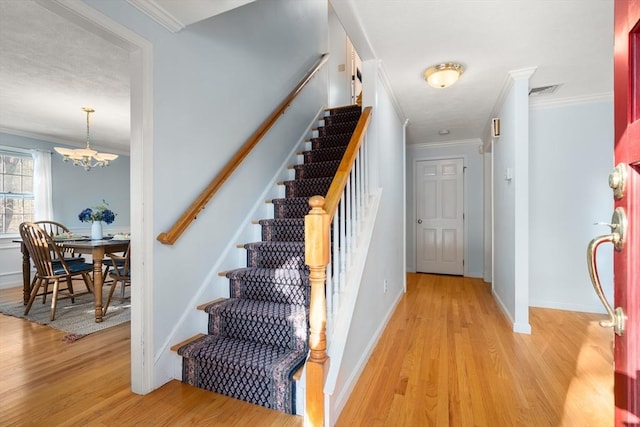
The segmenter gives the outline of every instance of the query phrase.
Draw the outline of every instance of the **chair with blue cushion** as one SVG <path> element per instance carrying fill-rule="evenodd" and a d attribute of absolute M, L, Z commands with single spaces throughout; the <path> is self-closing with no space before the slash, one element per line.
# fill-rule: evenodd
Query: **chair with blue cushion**
<path fill-rule="evenodd" d="M 72 281 L 74 277 L 82 277 L 88 292 L 81 293 L 93 293 L 93 283 L 91 276 L 93 265 L 85 262 L 67 262 L 61 248 L 56 244 L 51 236 L 36 224 L 31 222 L 23 222 L 19 227 L 21 238 L 26 247 L 30 257 L 36 268 L 36 272 L 28 303 L 23 314 L 28 314 L 40 288 L 44 285 L 44 294 L 46 295 L 49 283 L 53 282 L 53 296 L 51 306 L 51 321 L 55 320 L 55 313 L 60 291 L 66 291 L 68 297 L 74 304 L 76 296 L 81 295 L 74 292 Z M 60 282 L 66 283 L 66 288 L 60 289 Z"/>
<path fill-rule="evenodd" d="M 131 252 L 130 248 L 131 244 L 129 243 L 126 250 L 123 255 L 111 254 L 107 254 L 111 262 L 109 268 L 109 276 L 113 280 L 110 287 L 109 292 L 103 311 L 103 317 L 106 313 L 112 298 L 122 300 L 126 300 L 125 293 L 125 287 L 131 285 L 130 256 Z M 114 292 L 118 283 L 121 283 L 121 295 L 118 297 L 113 297 Z"/>

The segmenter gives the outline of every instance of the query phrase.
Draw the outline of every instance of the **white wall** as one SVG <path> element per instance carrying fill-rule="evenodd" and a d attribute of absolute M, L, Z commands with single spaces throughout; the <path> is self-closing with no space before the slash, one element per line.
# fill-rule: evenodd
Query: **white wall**
<path fill-rule="evenodd" d="M 90 224 L 79 222 L 78 215 L 84 208 L 95 206 L 106 200 L 117 215 L 115 220 L 111 225 L 104 224 L 104 234 L 129 231 L 130 223 L 129 189 L 130 185 L 129 174 L 130 160 L 128 156 L 122 155 L 107 167 L 86 171 L 82 168 L 62 161 L 62 157 L 53 151 L 53 147 L 61 144 L 32 138 L 0 132 L 0 146 L 52 151 L 51 167 L 52 171 L 52 186 L 53 220 L 63 223 L 74 232 L 87 235 L 90 231 Z M 0 240 L 0 288 L 8 288 L 22 285 L 22 257 L 18 244 L 11 242 L 12 236 Z"/>
<path fill-rule="evenodd" d="M 169 32 L 126 2 L 87 0 L 88 4 L 141 35 L 153 44 L 154 91 L 153 134 L 154 235 L 166 231 L 250 135 L 327 49 L 327 6 L 325 2 L 301 2 L 293 0 L 277 0 L 252 3 L 190 26 L 176 34 Z M 154 381 L 156 387 L 174 377 L 175 355 L 168 350 L 170 346 L 191 335 L 205 330 L 206 316 L 195 311 L 195 305 L 206 301 L 193 301 L 195 294 L 207 298 L 228 294 L 228 287 L 221 289 L 210 285 L 217 272 L 211 270 L 238 228 L 246 224 L 245 214 L 256 202 L 264 187 L 306 128 L 310 120 L 327 101 L 327 75 L 325 69 L 312 82 L 236 173 L 223 187 L 186 233 L 171 247 L 154 242 L 152 299 L 153 303 Z"/>
<path fill-rule="evenodd" d="M 515 332 L 530 333 L 530 326 L 528 322 L 529 238 L 529 162 L 528 157 L 529 143 L 528 120 L 528 82 L 533 70 L 510 72 L 510 80 L 504 91 L 504 95 L 498 115 L 501 121 L 501 136 L 493 144 L 493 195 L 494 199 L 493 246 L 493 290 L 496 300 L 512 323 Z"/>
<path fill-rule="evenodd" d="M 327 64 L 329 76 L 329 105 L 333 107 L 338 106 L 347 105 L 351 103 L 350 97 L 351 85 L 351 70 L 349 54 L 347 47 L 348 46 L 347 35 L 338 18 L 332 6 L 329 4 L 328 28 L 329 32 L 329 50 L 331 53 Z"/>
<path fill-rule="evenodd" d="M 451 142 L 446 144 L 434 143 L 412 144 L 407 147 L 407 227 L 406 231 L 407 237 L 407 271 L 416 272 L 415 223 L 416 225 L 415 192 L 415 166 L 418 161 L 435 159 L 462 158 L 465 166 L 464 179 L 464 243 L 465 247 L 464 256 L 465 261 L 464 275 L 471 277 L 483 277 L 484 256 L 483 245 L 484 226 L 483 219 L 484 194 L 483 185 L 484 159 L 479 150 L 482 145 L 481 141 L 479 140 Z"/>
<path fill-rule="evenodd" d="M 586 264 L 586 247 L 592 238 L 609 232 L 608 227 L 593 225 L 597 222 L 609 222 L 613 211 L 612 191 L 608 185 L 608 176 L 613 167 L 613 101 L 602 101 L 593 103 L 558 107 L 533 108 L 530 114 L 530 304 L 534 306 L 592 312 L 605 312 L 603 307 L 592 288 Z M 613 297 L 612 270 L 612 244 L 598 247 L 598 269 L 605 293 L 611 302 Z"/>

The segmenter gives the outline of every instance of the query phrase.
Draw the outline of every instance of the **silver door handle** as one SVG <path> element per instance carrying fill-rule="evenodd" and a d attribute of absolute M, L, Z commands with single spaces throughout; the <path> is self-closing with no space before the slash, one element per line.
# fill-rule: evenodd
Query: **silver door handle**
<path fill-rule="evenodd" d="M 587 261 L 590 277 L 595 291 L 605 308 L 609 316 L 609 320 L 599 322 L 600 326 L 605 327 L 613 327 L 614 331 L 617 335 L 622 336 L 625 329 L 625 324 L 627 317 L 621 307 L 618 307 L 614 310 L 607 300 L 602 288 L 597 270 L 596 259 L 597 249 L 599 245 L 606 242 L 610 242 L 614 244 L 614 248 L 619 252 L 623 248 L 627 222 L 626 216 L 622 208 L 616 208 L 612 218 L 611 224 L 607 224 L 611 229 L 611 233 L 607 235 L 599 236 L 592 239 L 587 248 Z"/>
<path fill-rule="evenodd" d="M 420 219 L 418 219 L 417 222 L 418 224 L 422 224 L 422 220 Z"/>

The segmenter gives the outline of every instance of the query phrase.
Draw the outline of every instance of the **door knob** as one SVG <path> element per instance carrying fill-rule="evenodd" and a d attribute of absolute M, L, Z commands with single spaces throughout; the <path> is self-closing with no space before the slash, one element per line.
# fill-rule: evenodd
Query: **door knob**
<path fill-rule="evenodd" d="M 607 300 L 602 288 L 597 270 L 596 259 L 597 249 L 600 244 L 607 242 L 612 243 L 616 251 L 621 251 L 625 242 L 625 235 L 627 228 L 627 221 L 624 209 L 620 207 L 615 209 L 612 219 L 610 224 L 606 224 L 611 228 L 611 234 L 595 237 L 589 244 L 587 250 L 587 261 L 590 278 L 595 291 L 605 308 L 609 316 L 609 320 L 599 322 L 600 326 L 605 327 L 613 327 L 614 332 L 619 336 L 623 335 L 625 328 L 626 316 L 622 308 L 618 307 L 614 310 Z"/>
<path fill-rule="evenodd" d="M 420 219 L 418 219 L 417 222 L 418 224 L 422 224 L 422 220 Z"/>
<path fill-rule="evenodd" d="M 609 176 L 609 186 L 613 189 L 614 193 L 614 198 L 617 200 L 622 199 L 624 196 L 625 187 L 627 176 L 627 171 L 625 163 L 619 163 L 614 169 Z"/>

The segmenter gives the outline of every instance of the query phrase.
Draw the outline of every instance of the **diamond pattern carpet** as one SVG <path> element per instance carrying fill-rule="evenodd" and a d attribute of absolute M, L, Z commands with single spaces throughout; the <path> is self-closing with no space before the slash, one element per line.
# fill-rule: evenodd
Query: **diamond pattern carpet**
<path fill-rule="evenodd" d="M 295 413 L 295 385 L 292 379 L 294 373 L 305 361 L 308 351 L 308 317 L 310 290 L 308 269 L 304 264 L 304 216 L 309 212 L 308 197 L 326 194 L 360 115 L 359 105 L 328 110 L 328 115 L 320 121 L 316 136 L 309 141 L 310 149 L 301 154 L 304 163 L 294 166 L 295 179 L 284 182 L 285 198 L 273 200 L 275 218 L 263 219 L 258 222 L 262 229 L 262 241 L 244 244 L 247 255 L 247 267 L 230 271 L 225 275 L 229 280 L 230 298 L 211 303 L 204 310 L 209 315 L 208 334 L 179 348 L 178 352 L 183 358 L 183 381 L 192 385 L 287 413 Z"/>

